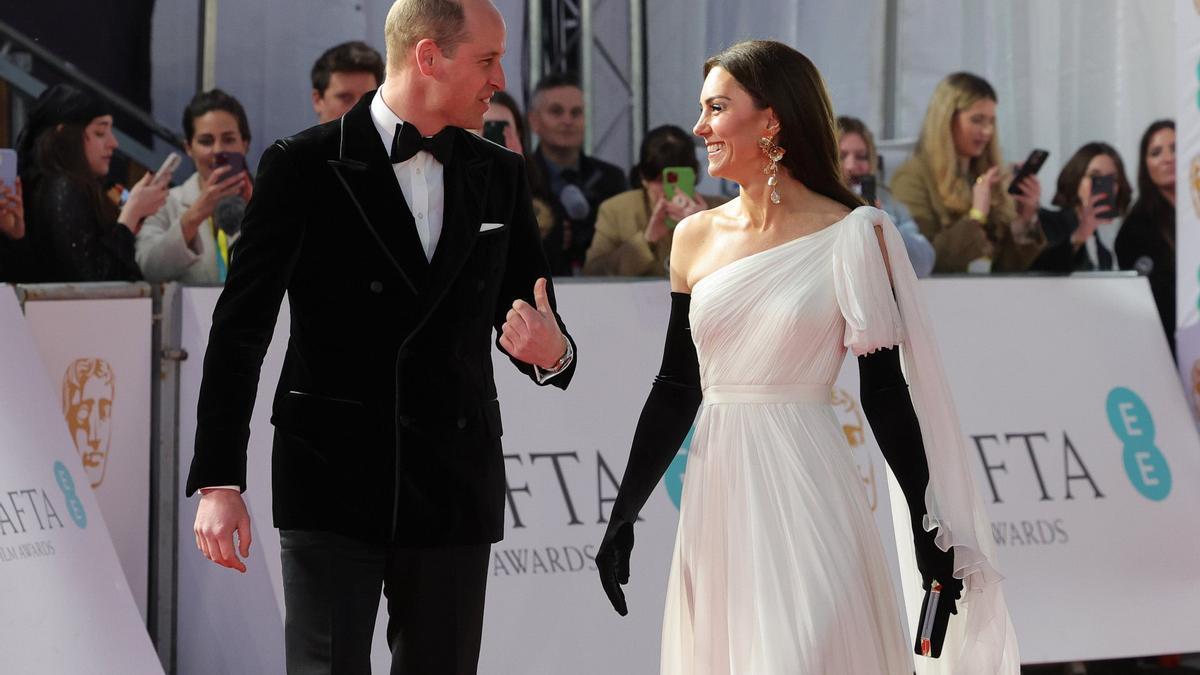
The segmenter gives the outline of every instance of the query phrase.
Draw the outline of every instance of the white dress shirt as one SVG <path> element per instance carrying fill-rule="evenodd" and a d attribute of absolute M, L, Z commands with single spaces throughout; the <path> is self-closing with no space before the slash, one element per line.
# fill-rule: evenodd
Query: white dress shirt
<path fill-rule="evenodd" d="M 427 260 L 431 260 L 442 232 L 444 208 L 444 166 L 426 151 L 418 151 L 414 156 L 403 162 L 391 165 L 395 176 L 413 216 L 414 222 Z M 376 92 L 370 106 L 371 116 L 386 152 L 390 154 L 397 126 L 405 123 L 384 102 L 381 89 Z"/>

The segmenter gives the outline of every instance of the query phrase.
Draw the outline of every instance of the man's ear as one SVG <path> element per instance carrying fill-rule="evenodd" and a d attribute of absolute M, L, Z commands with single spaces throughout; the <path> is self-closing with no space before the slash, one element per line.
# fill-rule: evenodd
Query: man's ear
<path fill-rule="evenodd" d="M 435 75 L 435 69 L 437 62 L 442 56 L 441 51 L 436 42 L 431 39 L 426 38 L 419 41 L 414 48 L 417 69 L 423 76 L 432 77 Z"/>
<path fill-rule="evenodd" d="M 320 112 L 318 106 L 322 98 L 321 94 L 315 87 L 312 91 L 312 102 L 315 113 L 319 116 Z"/>

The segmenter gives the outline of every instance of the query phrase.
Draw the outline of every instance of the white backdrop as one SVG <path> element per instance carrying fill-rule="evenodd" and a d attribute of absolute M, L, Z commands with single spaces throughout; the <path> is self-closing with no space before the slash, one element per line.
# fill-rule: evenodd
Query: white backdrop
<path fill-rule="evenodd" d="M 1176 313 L 1179 330 L 1176 341 L 1180 373 L 1200 426 L 1200 5 L 1190 0 L 1175 0 L 1177 39 L 1177 79 L 1176 83 L 1177 123 L 1176 169 L 1177 201 L 1176 218 L 1177 286 Z"/>
<path fill-rule="evenodd" d="M 392 0 L 256 0 L 252 2 L 209 0 L 217 5 L 216 85 L 236 97 L 246 109 L 253 140 L 248 159 L 253 168 L 264 149 L 277 138 L 290 136 L 317 123 L 312 107 L 310 71 L 315 60 L 328 48 L 348 40 L 362 40 L 384 54 L 383 24 Z M 152 109 L 154 117 L 182 136 L 181 114 L 196 91 L 198 3 L 193 0 L 155 0 L 152 22 Z M 503 60 L 509 91 L 520 91 L 523 79 L 521 60 L 525 0 L 493 0 L 505 16 L 508 28 L 508 52 Z M 177 183 L 190 175 L 187 158 L 177 175 Z"/>
<path fill-rule="evenodd" d="M 0 286 L 0 388 L 0 530 L 0 669 L 7 673 L 124 673 L 146 675 L 163 673 L 105 527 L 105 518 L 63 422 L 58 389 L 62 373 L 48 379 L 36 346 L 10 286 Z"/>
<path fill-rule="evenodd" d="M 1085 278 L 1081 279 L 950 279 L 922 281 L 959 408 L 979 491 L 987 504 L 1023 659 L 1030 663 L 1200 650 L 1200 526 L 1193 517 L 1200 507 L 1200 443 L 1187 415 L 1144 278 Z M 657 662 L 660 617 L 676 517 L 674 504 L 685 459 L 679 458 L 645 510 L 634 555 L 629 618 L 615 615 L 599 587 L 592 561 L 643 400 L 658 365 L 668 304 L 665 282 L 559 285 L 560 307 L 580 346 L 579 368 L 568 392 L 534 387 L 499 356 L 495 368 L 503 413 L 510 495 L 506 539 L 493 548 L 481 669 L 489 674 L 651 672 Z M 263 372 L 251 441 L 248 500 L 254 521 L 255 544 L 245 577 L 202 560 L 190 539 L 195 500 L 181 506 L 180 672 L 274 672 L 283 655 L 277 534 L 269 527 L 269 407 L 283 341 L 278 331 Z M 181 460 L 189 461 L 198 370 L 216 289 L 185 290 L 185 345 L 191 355 L 181 377 Z M 860 439 L 855 451 L 879 522 L 888 523 L 882 465 L 864 421 L 848 403 L 837 408 L 849 437 Z M 853 365 L 843 370 L 837 388 L 856 404 L 857 377 Z M 373 658 L 378 672 L 387 670 L 380 620 Z M 1046 346 L 1075 335 L 1088 338 L 1057 350 Z"/>
<path fill-rule="evenodd" d="M 101 508 L 127 580 L 142 616 L 146 616 L 148 587 L 151 391 L 151 298 L 32 301 L 25 304 L 26 320 L 50 383 L 58 397 L 60 416 L 76 428 L 70 430 L 79 467 L 86 451 L 94 463 L 84 470 Z M 71 391 L 71 401 L 64 401 L 67 388 Z"/>
<path fill-rule="evenodd" d="M 1152 120 L 1175 115 L 1173 4 L 1166 0 L 1057 0 L 1053 2 L 1006 0 L 949 3 L 938 0 L 898 0 L 897 65 L 884 62 L 885 0 L 840 0 L 836 3 L 787 0 L 746 0 L 736 3 L 684 0 L 656 0 L 648 3 L 650 127 L 671 122 L 689 130 L 697 117 L 702 63 L 706 57 L 739 40 L 759 38 L 784 41 L 809 56 L 824 75 L 836 113 L 861 117 L 882 139 L 884 82 L 890 65 L 899 73 L 894 138 L 916 138 L 931 94 L 939 79 L 956 70 L 969 70 L 987 78 L 997 90 L 999 134 L 1007 160 L 1021 162 L 1034 146 L 1052 152 L 1042 173 L 1044 203 L 1050 203 L 1058 170 L 1076 149 L 1090 140 L 1104 140 L 1117 147 L 1133 173 L 1139 135 Z"/>

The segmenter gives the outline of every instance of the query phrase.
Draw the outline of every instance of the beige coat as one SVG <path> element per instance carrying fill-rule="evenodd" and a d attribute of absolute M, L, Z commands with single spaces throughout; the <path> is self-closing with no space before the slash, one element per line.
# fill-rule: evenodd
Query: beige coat
<path fill-rule="evenodd" d="M 146 219 L 136 238 L 136 260 L 148 282 L 174 281 L 193 284 L 220 284 L 216 253 L 216 245 L 211 218 L 203 223 L 190 244 L 184 241 L 181 225 L 181 217 L 200 196 L 200 177 L 196 172 L 182 184 L 170 190 L 165 204 L 158 212 Z"/>
<path fill-rule="evenodd" d="M 993 244 L 992 272 L 1025 272 L 1045 245 L 1045 238 L 1039 226 L 1034 239 L 1018 244 L 1011 232 L 1010 225 L 1015 215 L 1013 208 L 992 208 L 986 225 L 982 225 L 969 217 L 967 212 L 953 212 L 946 207 L 937 191 L 931 170 L 927 163 L 915 154 L 897 169 L 892 178 L 890 188 L 893 196 L 907 208 L 923 234 L 934 247 L 936 256 L 933 273 L 963 273 L 970 262 L 984 255 L 987 240 Z"/>
<path fill-rule="evenodd" d="M 601 203 L 598 209 L 594 236 L 587 252 L 583 270 L 584 275 L 601 276 L 639 276 L 668 277 L 668 265 L 673 232 L 652 244 L 645 237 L 645 230 L 651 214 L 651 207 L 646 191 L 640 188 L 621 193 Z M 701 195 L 710 208 L 725 202 L 727 197 Z"/>

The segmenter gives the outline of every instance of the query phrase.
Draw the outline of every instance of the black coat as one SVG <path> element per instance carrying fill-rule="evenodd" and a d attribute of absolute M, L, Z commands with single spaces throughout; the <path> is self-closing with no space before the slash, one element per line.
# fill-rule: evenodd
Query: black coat
<path fill-rule="evenodd" d="M 1089 257 L 1086 246 L 1074 247 L 1071 238 L 1078 226 L 1078 219 L 1073 209 L 1064 209 L 1056 211 L 1045 209 L 1039 209 L 1039 219 L 1047 239 L 1047 245 L 1031 265 L 1030 271 L 1067 274 L 1078 271 L 1093 271 L 1098 268 Z M 1103 243 L 1097 233 L 1092 234 L 1097 248 L 1098 262 L 1103 263 L 1106 257 L 1113 270 L 1117 268 L 1115 257 Z"/>
<path fill-rule="evenodd" d="M 608 199 L 627 190 L 628 185 L 625 173 L 616 166 L 587 155 L 580 154 L 578 172 L 565 182 L 577 184 L 589 204 L 588 215 L 582 220 L 571 220 L 557 195 L 553 194 L 549 185 L 550 171 L 547 160 L 539 147 L 532 159 L 535 173 L 539 175 L 540 197 L 550 205 L 554 213 L 555 223 L 543 241 L 543 246 L 553 274 L 557 276 L 571 276 L 576 268 L 582 268 L 589 248 L 594 237 L 595 226 L 599 205 Z M 563 223 L 570 220 L 571 234 L 570 247 L 564 248 L 564 232 Z"/>
<path fill-rule="evenodd" d="M 535 279 L 548 276 L 521 157 L 461 129 L 455 132 L 453 154 L 444 167 L 445 207 L 442 233 L 432 261 L 426 261 L 412 218 L 370 115 L 371 93 L 342 118 L 277 142 L 265 151 L 225 287 L 214 312 L 200 395 L 195 449 L 186 494 L 206 486 L 246 484 L 246 446 L 258 375 L 285 290 L 290 302 L 290 338 L 273 406 L 273 513 L 277 528 L 336 531 L 366 540 L 414 545 L 490 543 L 503 538 L 505 491 L 500 412 L 492 371 L 491 338 L 517 297 L 532 303 Z M 575 365 L 547 382 L 565 389 Z M 503 227 L 479 234 L 481 223 L 504 223 Z M 532 379 L 533 367 L 513 360 Z"/>
<path fill-rule="evenodd" d="M 1175 225 L 1175 209 L 1165 205 L 1156 218 L 1151 208 L 1141 208 L 1136 203 L 1124 222 L 1115 242 L 1114 247 L 1122 270 L 1136 270 L 1148 277 L 1149 283 L 1171 351 L 1175 353 L 1176 307 L 1176 254 L 1173 242 Z"/>

